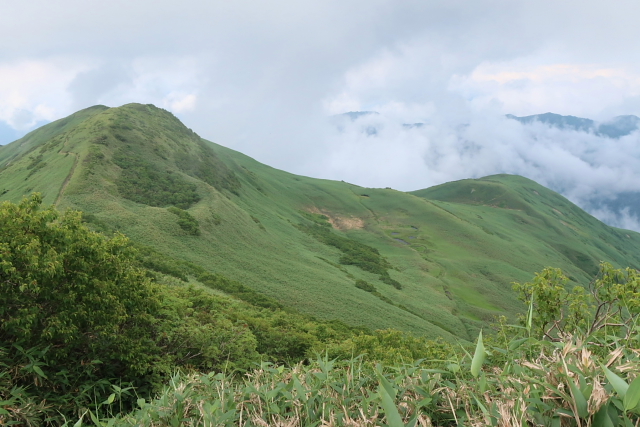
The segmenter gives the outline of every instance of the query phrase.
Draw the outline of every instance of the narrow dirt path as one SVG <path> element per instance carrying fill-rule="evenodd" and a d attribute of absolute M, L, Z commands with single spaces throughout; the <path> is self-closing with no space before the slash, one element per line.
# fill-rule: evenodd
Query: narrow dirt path
<path fill-rule="evenodd" d="M 61 152 L 58 154 L 69 154 L 74 156 L 74 163 L 69 173 L 65 179 L 54 204 L 57 207 L 70 181 L 75 171 L 76 167 L 78 163 L 78 155 L 77 153 L 69 152 Z"/>
<path fill-rule="evenodd" d="M 74 173 L 79 160 L 79 154 L 68 151 L 62 151 L 66 146 L 71 134 L 66 137 L 61 150 L 57 154 L 64 155 L 69 155 L 69 154 L 74 156 L 74 163 L 69 173 L 65 179 L 61 187 L 55 202 L 54 205 L 58 206 L 61 199 Z"/>

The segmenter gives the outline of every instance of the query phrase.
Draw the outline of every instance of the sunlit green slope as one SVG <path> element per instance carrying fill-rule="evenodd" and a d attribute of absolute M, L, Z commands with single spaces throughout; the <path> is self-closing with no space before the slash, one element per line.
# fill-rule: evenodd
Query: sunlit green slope
<path fill-rule="evenodd" d="M 130 104 L 119 108 L 93 107 L 46 126 L 0 149 L 0 199 L 16 201 L 33 190 L 42 192 L 46 202 L 81 210 L 98 230 L 120 230 L 137 243 L 150 246 L 171 257 L 186 260 L 239 281 L 288 305 L 323 319 L 341 319 L 350 324 L 376 328 L 395 328 L 426 335 L 472 339 L 481 325 L 500 314 L 512 315 L 520 309 L 509 283 L 527 280 L 544 266 L 562 267 L 573 279 L 585 282 L 601 259 L 623 266 L 640 266 L 640 234 L 607 227 L 555 193 L 527 179 L 513 176 L 498 176 L 455 182 L 411 193 L 385 189 L 371 189 L 340 182 L 308 178 L 273 169 L 239 153 L 204 140 L 183 125 L 170 113 L 149 105 Z M 369 251 L 362 244 L 377 249 L 384 259 L 378 259 L 389 279 L 354 265 L 344 265 L 344 248 L 350 245 L 361 251 Z M 356 280 L 367 281 L 377 292 L 369 292 L 355 286 Z M 181 216 L 198 220 L 196 228 L 181 223 Z M 332 227 L 323 227 L 319 213 L 328 217 Z M 185 210 L 189 215 L 168 208 L 173 205 Z"/>

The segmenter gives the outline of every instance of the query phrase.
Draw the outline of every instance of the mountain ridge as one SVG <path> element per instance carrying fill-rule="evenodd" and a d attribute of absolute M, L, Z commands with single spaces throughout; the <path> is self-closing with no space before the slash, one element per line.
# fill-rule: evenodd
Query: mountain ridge
<path fill-rule="evenodd" d="M 286 305 L 322 319 L 339 319 L 352 325 L 378 329 L 391 327 L 430 337 L 473 339 L 479 329 L 498 314 L 514 315 L 521 307 L 509 283 L 528 280 L 532 273 L 550 264 L 564 268 L 575 282 L 587 280 L 601 259 L 620 265 L 640 266 L 640 234 L 607 227 L 557 194 L 525 178 L 502 175 L 459 181 L 409 193 L 388 189 L 365 188 L 346 183 L 298 176 L 266 166 L 245 155 L 203 139 L 168 112 L 150 105 L 128 104 L 118 108 L 92 107 L 39 129 L 0 149 L 0 200 L 16 201 L 33 191 L 42 192 L 45 202 L 83 211 L 90 226 L 106 232 L 121 231 L 138 244 L 153 248 L 166 256 L 198 265 L 210 272 L 222 274 Z M 376 289 L 370 293 L 354 285 L 358 279 Z"/>
<path fill-rule="evenodd" d="M 537 122 L 561 129 L 566 129 L 590 133 L 615 139 L 628 135 L 640 128 L 640 118 L 633 115 L 627 115 L 617 116 L 609 120 L 600 123 L 593 120 L 569 115 L 565 116 L 549 112 L 547 113 L 520 117 L 510 114 L 505 115 L 508 118 L 518 121 L 523 124 L 529 124 Z"/>

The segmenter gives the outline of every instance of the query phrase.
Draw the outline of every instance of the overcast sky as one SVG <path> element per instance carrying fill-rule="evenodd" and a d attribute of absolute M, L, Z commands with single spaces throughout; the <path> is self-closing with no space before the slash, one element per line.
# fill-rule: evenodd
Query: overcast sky
<path fill-rule="evenodd" d="M 129 102 L 152 103 L 173 112 L 202 137 L 240 151 L 274 167 L 310 176 L 343 180 L 363 185 L 412 190 L 451 180 L 503 172 L 523 174 L 559 191 L 584 206 L 591 195 L 640 190 L 640 157 L 637 133 L 616 142 L 589 135 L 519 124 L 502 118 L 504 114 L 526 115 L 548 112 L 605 120 L 619 114 L 640 114 L 640 24 L 640 3 L 636 0 L 597 1 L 435 0 L 302 1 L 284 0 L 259 1 L 71 0 L 21 2 L 0 0 L 0 143 L 10 142 L 33 128 L 95 104 L 118 106 Z M 379 113 L 336 128 L 333 114 L 370 109 Z M 422 128 L 406 129 L 402 123 L 426 122 Z M 371 136 L 361 130 L 374 124 L 379 132 Z"/>

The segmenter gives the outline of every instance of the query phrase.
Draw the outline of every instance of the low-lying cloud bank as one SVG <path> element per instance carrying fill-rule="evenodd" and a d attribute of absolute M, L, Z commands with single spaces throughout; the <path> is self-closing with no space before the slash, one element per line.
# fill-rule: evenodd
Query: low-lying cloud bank
<path fill-rule="evenodd" d="M 555 127 L 536 121 L 525 124 L 498 114 L 472 114 L 463 122 L 433 114 L 416 123 L 381 113 L 377 114 L 344 115 L 331 118 L 333 131 L 326 134 L 323 143 L 325 156 L 317 158 L 311 175 L 343 180 L 365 186 L 391 187 L 401 190 L 409 191 L 459 179 L 476 178 L 501 173 L 522 175 L 559 192 L 601 220 L 614 226 L 640 231 L 640 132 L 636 130 L 618 138 L 612 138 L 595 133 Z"/>

